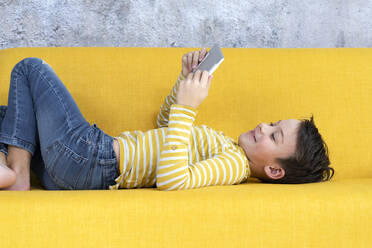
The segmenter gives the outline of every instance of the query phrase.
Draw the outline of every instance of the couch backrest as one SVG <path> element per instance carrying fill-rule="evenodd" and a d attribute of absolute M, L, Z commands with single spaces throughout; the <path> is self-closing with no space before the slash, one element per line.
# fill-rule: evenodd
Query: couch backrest
<path fill-rule="evenodd" d="M 372 49 L 364 48 L 350 48 L 274 49 L 223 48 L 225 60 L 214 74 L 208 98 L 199 106 L 199 112 L 195 125 L 204 124 L 224 133 L 237 141 L 240 134 L 254 128 L 260 123 L 292 118 L 309 118 L 313 113 L 315 122 L 328 145 L 332 166 L 336 171 L 334 179 L 372 176 L 372 157 L 371 153 L 372 131 L 372 103 Z M 95 123 L 113 137 L 123 131 L 132 130 L 145 130 L 156 128 L 155 120 L 161 105 L 173 86 L 181 70 L 181 59 L 183 54 L 201 48 L 158 48 L 71 47 L 67 48 L 19 48 L 0 50 L 0 105 L 7 104 L 11 68 L 20 60 L 27 57 L 40 57 L 53 67 L 72 94 L 86 119 L 91 123 Z"/>

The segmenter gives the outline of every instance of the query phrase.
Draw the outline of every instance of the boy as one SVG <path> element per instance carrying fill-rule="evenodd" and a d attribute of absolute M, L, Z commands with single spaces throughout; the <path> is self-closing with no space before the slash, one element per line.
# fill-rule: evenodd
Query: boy
<path fill-rule="evenodd" d="M 156 183 L 156 187 L 161 190 L 175 190 L 195 188 L 213 185 L 226 185 L 244 183 L 248 177 L 254 177 L 269 183 L 305 183 L 322 181 L 325 173 L 326 180 L 330 180 L 330 171 L 335 172 L 329 165 L 328 151 L 313 121 L 313 116 L 310 120 L 281 120 L 274 124 L 261 123 L 254 130 L 240 135 L 237 143 L 231 138 L 204 125 L 198 127 L 193 125 L 197 112 L 197 108 L 206 97 L 211 83 L 211 78 L 206 71 L 191 72 L 203 58 L 206 53 L 206 49 L 185 54 L 182 60 L 182 71 L 175 85 L 162 106 L 157 119 L 158 129 L 134 135 L 124 132 L 119 138 L 121 154 L 126 151 L 125 155 L 120 158 L 120 176 L 114 180 L 118 183 L 109 189 L 116 189 L 120 187 L 129 188 L 140 186 L 150 187 Z M 150 138 L 155 138 L 157 146 L 158 160 L 154 161 L 148 145 L 142 152 L 134 149 L 134 145 L 138 144 L 138 140 L 143 140 L 145 144 L 148 136 L 148 143 L 154 143 Z M 144 166 L 142 179 L 138 174 L 140 166 L 133 166 L 133 162 L 128 166 L 129 161 L 133 161 L 135 153 L 144 159 L 143 166 Z M 143 183 L 143 179 L 147 177 L 146 172 L 146 166 L 149 166 L 151 172 L 153 163 L 157 165 L 147 182 Z M 151 159 L 146 156 L 150 152 Z M 127 161 L 122 161 L 125 156 Z M 129 170 L 136 167 L 134 171 Z"/>
<path fill-rule="evenodd" d="M 158 128 L 145 132 L 139 131 L 125 132 L 114 138 L 107 135 L 95 125 L 90 125 L 85 121 L 72 97 L 49 65 L 37 58 L 27 58 L 16 65 L 12 73 L 11 86 L 19 80 L 24 91 L 17 93 L 18 87 L 11 87 L 9 103 L 13 104 L 12 97 L 22 93 L 24 97 L 32 99 L 40 95 L 44 96 L 43 102 L 39 99 L 36 106 L 26 105 L 17 108 L 26 111 L 19 116 L 34 116 L 36 111 L 43 108 L 43 112 L 37 118 L 38 130 L 27 121 L 19 137 L 37 137 L 37 130 L 40 134 L 38 139 L 25 142 L 25 138 L 16 137 L 18 142 L 14 142 L 5 131 L 15 129 L 19 120 L 12 117 L 14 111 L 7 112 L 0 137 L 12 150 L 12 159 L 5 157 L 7 150 L 4 144 L 0 143 L 1 161 L 17 173 L 16 183 L 9 188 L 28 190 L 30 158 L 40 157 L 40 149 L 43 160 L 39 159 L 40 163 L 33 163 L 31 167 L 46 189 L 108 189 L 150 187 L 156 186 L 159 190 L 180 190 L 215 185 L 230 185 L 245 182 L 248 177 L 256 177 L 264 182 L 279 183 L 302 183 L 322 181 L 325 173 L 326 181 L 330 179 L 330 171 L 334 172 L 333 168 L 328 167 L 329 163 L 327 148 L 312 120 L 285 120 L 269 125 L 262 123 L 253 130 L 240 135 L 238 144 L 231 138 L 204 125 L 194 126 L 198 107 L 208 94 L 212 76 L 206 71 L 191 72 L 206 54 L 206 49 L 183 55 L 182 71 L 171 93 L 166 99 L 157 118 Z M 52 86 L 59 95 L 44 94 Z M 37 88 L 30 88 L 35 84 L 41 85 Z M 12 162 L 15 158 L 23 163 Z"/>

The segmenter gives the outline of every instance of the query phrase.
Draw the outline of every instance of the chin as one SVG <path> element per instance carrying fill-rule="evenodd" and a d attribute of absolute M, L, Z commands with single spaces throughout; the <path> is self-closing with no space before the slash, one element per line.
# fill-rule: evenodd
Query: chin
<path fill-rule="evenodd" d="M 244 133 L 240 135 L 238 139 L 238 144 L 241 146 L 246 144 L 247 143 L 249 142 L 245 142 L 246 137 L 245 137 L 247 133 Z"/>
<path fill-rule="evenodd" d="M 243 134 L 241 134 L 238 139 L 238 143 L 241 147 L 242 145 L 241 138 Z"/>

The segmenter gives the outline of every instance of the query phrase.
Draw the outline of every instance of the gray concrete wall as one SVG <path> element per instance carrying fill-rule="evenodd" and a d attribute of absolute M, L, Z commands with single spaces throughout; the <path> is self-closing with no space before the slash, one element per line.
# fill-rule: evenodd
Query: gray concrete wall
<path fill-rule="evenodd" d="M 102 0 L 98 1 L 90 0 L 0 0 L 0 49 L 18 47 L 57 46 L 109 46 L 142 47 L 211 47 L 215 42 L 224 47 L 292 48 L 315 47 L 372 47 L 372 0 L 266 0 L 262 1 L 250 0 L 200 0 L 196 1 L 178 0 Z"/>

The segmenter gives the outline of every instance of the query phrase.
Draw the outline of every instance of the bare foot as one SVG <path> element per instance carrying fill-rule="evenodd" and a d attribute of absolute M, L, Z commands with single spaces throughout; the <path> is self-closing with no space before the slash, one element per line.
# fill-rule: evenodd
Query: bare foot
<path fill-rule="evenodd" d="M 30 190 L 30 175 L 29 171 L 22 169 L 24 170 L 20 170 L 17 168 L 13 168 L 16 175 L 16 182 L 12 185 L 9 187 L 3 189 L 8 190 L 15 190 L 26 191 Z"/>
<path fill-rule="evenodd" d="M 8 187 L 12 185 L 16 182 L 16 173 L 1 162 L 0 163 L 0 188 L 3 188 Z"/>
<path fill-rule="evenodd" d="M 30 169 L 31 153 L 21 148 L 9 145 L 8 148 L 8 152 L 7 161 L 8 165 L 16 174 L 16 182 L 12 185 L 9 187 L 5 189 L 8 190 L 30 190 Z"/>
<path fill-rule="evenodd" d="M 4 153 L 0 152 L 0 189 L 7 187 L 8 187 L 14 184 L 16 180 L 16 173 L 8 167 L 6 155 Z"/>

